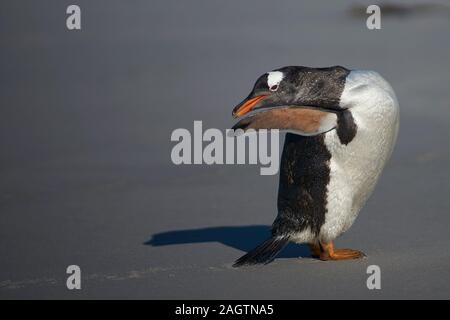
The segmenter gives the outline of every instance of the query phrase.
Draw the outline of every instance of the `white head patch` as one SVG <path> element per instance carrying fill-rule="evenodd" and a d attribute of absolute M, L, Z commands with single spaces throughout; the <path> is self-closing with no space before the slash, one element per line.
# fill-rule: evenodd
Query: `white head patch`
<path fill-rule="evenodd" d="M 267 82 L 269 88 L 276 87 L 277 87 L 284 77 L 284 74 L 280 71 L 273 71 L 268 73 Z"/>

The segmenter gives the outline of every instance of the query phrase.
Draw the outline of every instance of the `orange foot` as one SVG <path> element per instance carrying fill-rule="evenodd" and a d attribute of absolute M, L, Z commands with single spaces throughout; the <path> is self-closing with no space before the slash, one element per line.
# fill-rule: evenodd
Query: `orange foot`
<path fill-rule="evenodd" d="M 365 254 L 359 251 L 350 249 L 334 249 L 334 246 L 332 242 L 327 243 L 311 244 L 310 243 L 310 247 L 313 257 L 325 261 L 332 260 L 336 261 L 339 260 L 358 259 L 366 256 Z"/>

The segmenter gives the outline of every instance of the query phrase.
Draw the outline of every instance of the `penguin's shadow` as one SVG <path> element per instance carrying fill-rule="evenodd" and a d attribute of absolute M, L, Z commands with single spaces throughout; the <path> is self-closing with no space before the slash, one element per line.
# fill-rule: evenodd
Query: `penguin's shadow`
<path fill-rule="evenodd" d="M 264 225 L 251 225 L 249 226 L 226 226 L 197 229 L 178 230 L 170 231 L 154 234 L 151 239 L 144 243 L 145 245 L 160 246 L 195 243 L 218 242 L 225 245 L 242 251 L 247 252 L 254 248 L 270 237 L 270 226 Z M 305 245 L 301 245 L 293 243 L 289 243 L 277 257 L 279 258 L 310 257 L 310 249 Z"/>

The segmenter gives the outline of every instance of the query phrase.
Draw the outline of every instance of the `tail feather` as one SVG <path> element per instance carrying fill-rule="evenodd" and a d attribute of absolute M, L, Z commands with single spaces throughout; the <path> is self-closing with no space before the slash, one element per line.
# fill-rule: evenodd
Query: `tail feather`
<path fill-rule="evenodd" d="M 289 240 L 289 236 L 273 236 L 265 241 L 261 244 L 237 260 L 233 265 L 233 267 L 238 267 L 246 265 L 265 264 L 271 262 L 282 249 L 288 244 Z"/>

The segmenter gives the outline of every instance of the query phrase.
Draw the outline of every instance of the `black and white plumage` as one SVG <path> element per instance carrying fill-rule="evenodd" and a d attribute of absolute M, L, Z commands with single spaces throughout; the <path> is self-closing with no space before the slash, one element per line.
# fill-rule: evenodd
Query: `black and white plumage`
<path fill-rule="evenodd" d="M 399 123 L 399 111 L 396 96 L 390 85 L 377 73 L 372 71 L 351 70 L 338 66 L 327 68 L 286 67 L 269 72 L 259 78 L 249 96 L 233 110 L 234 117 L 246 116 L 233 127 L 244 129 L 278 129 L 287 130 L 281 162 L 278 201 L 278 215 L 272 226 L 272 237 L 250 252 L 236 261 L 235 266 L 269 262 L 291 241 L 310 244 L 313 255 L 325 260 L 355 259 L 362 256 L 361 252 L 348 249 L 334 249 L 332 241 L 350 228 L 372 191 L 393 149 L 396 140 Z"/>

